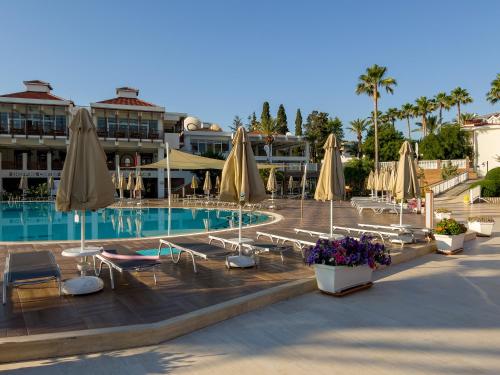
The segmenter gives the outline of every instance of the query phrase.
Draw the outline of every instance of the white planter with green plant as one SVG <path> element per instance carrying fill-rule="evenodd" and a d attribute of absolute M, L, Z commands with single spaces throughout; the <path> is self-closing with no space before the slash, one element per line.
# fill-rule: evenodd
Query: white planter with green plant
<path fill-rule="evenodd" d="M 443 219 L 438 223 L 434 233 L 436 244 L 438 251 L 446 253 L 451 253 L 463 248 L 464 239 L 467 228 L 462 224 L 453 219 Z"/>
<path fill-rule="evenodd" d="M 476 232 L 477 235 L 490 237 L 492 233 L 495 221 L 492 216 L 475 216 L 468 218 L 468 227 L 471 231 Z"/>

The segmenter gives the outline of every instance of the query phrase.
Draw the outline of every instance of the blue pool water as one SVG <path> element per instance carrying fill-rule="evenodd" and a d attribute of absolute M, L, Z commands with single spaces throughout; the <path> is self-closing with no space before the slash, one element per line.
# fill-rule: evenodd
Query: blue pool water
<path fill-rule="evenodd" d="M 169 221 L 169 208 L 107 208 L 93 212 L 86 212 L 86 226 L 85 235 L 86 239 L 98 239 L 137 238 L 155 236 L 165 236 L 224 229 L 238 226 L 238 212 L 232 210 L 214 209 L 170 208 L 171 215 Z M 75 222 L 75 212 L 64 213 L 56 211 L 53 202 L 37 202 L 7 203 L 0 203 L 0 241 L 39 241 L 80 240 L 80 223 Z M 265 222 L 271 218 L 267 214 L 257 213 L 243 213 L 243 225 L 251 225 Z"/>

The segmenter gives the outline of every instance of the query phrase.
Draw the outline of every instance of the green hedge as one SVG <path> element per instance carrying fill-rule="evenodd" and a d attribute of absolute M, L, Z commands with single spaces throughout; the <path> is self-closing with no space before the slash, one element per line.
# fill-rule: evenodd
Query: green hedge
<path fill-rule="evenodd" d="M 478 186 L 481 186 L 481 195 L 484 197 L 500 197 L 500 167 L 491 170 L 487 173 L 484 180 L 475 183 L 471 185 L 471 188 Z"/>

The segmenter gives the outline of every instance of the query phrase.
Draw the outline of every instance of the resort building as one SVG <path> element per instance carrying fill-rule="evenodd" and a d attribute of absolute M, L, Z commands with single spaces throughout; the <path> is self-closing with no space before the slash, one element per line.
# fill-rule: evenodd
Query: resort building
<path fill-rule="evenodd" d="M 219 125 L 205 122 L 181 112 L 167 112 L 164 107 L 139 98 L 139 90 L 131 87 L 118 87 L 115 97 L 90 103 L 90 111 L 97 129 L 97 133 L 106 154 L 109 170 L 116 173 L 120 170 L 126 174 L 137 167 L 164 159 L 166 146 L 199 155 L 227 157 L 231 149 L 233 133 L 223 130 Z M 26 91 L 0 95 L 0 192 L 6 194 L 19 192 L 18 185 L 21 176 L 27 176 L 29 188 L 48 181 L 49 177 L 54 177 L 56 187 L 59 179 L 69 143 L 69 126 L 76 106 L 72 101 L 53 95 L 52 86 L 47 82 L 35 80 L 24 82 Z M 309 158 L 309 145 L 304 137 L 290 135 L 274 135 L 272 145 L 266 145 L 266 136 L 252 131 L 249 135 L 257 162 L 279 163 L 279 169 L 298 180 L 306 163 L 311 177 L 317 175 L 317 164 L 307 164 Z M 165 170 L 143 169 L 142 174 L 145 187 L 144 197 L 165 198 L 166 182 Z M 183 186 L 190 184 L 192 173 L 188 171 L 171 171 L 173 193 L 179 193 Z"/>
<path fill-rule="evenodd" d="M 472 133 L 471 140 L 474 152 L 474 167 L 480 176 L 484 176 L 489 170 L 500 166 L 500 112 L 479 116 L 466 122 L 462 127 L 464 130 Z"/>

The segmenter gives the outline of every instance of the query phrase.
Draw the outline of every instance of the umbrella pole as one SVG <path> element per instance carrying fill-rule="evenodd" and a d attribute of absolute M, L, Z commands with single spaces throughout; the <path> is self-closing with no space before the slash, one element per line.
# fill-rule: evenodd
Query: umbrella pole
<path fill-rule="evenodd" d="M 333 200 L 334 199 L 330 200 L 330 237 L 333 237 Z"/>
<path fill-rule="evenodd" d="M 403 199 L 401 199 L 400 208 L 400 227 L 402 227 L 402 223 L 403 207 Z"/>
<path fill-rule="evenodd" d="M 83 252 L 85 248 L 85 210 L 82 210 L 81 213 L 80 224 L 81 222 L 81 252 Z"/>
<path fill-rule="evenodd" d="M 239 231 L 238 235 L 239 253 L 240 257 L 242 254 L 242 243 L 241 245 L 242 237 L 242 206 L 240 203 L 239 208 Z"/>

